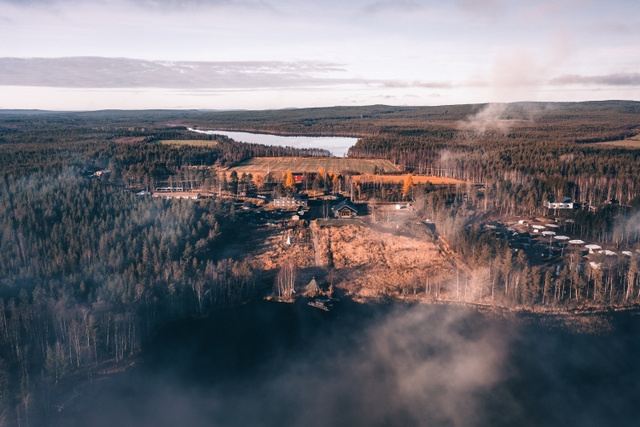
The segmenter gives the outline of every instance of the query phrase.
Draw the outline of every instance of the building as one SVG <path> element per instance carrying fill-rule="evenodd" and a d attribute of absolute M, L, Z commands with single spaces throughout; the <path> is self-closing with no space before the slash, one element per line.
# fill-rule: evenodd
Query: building
<path fill-rule="evenodd" d="M 111 171 L 109 170 L 99 170 L 95 172 L 94 172 L 93 176 L 100 178 L 100 177 L 110 175 L 111 173 Z"/>
<path fill-rule="evenodd" d="M 295 208 L 303 206 L 304 207 L 308 206 L 308 195 L 304 194 L 292 194 L 294 195 L 278 197 L 274 199 L 273 204 L 274 202 L 274 207 L 279 208 Z"/>
<path fill-rule="evenodd" d="M 167 199 L 189 199 L 196 200 L 202 197 L 200 193 L 186 192 L 163 192 L 159 193 L 154 193 L 152 197 L 159 197 Z"/>
<path fill-rule="evenodd" d="M 311 281 L 306 286 L 304 290 L 304 293 L 308 295 L 316 295 L 320 292 L 320 288 L 314 276 Z"/>
<path fill-rule="evenodd" d="M 355 218 L 358 213 L 357 209 L 348 199 L 344 199 L 339 203 L 331 208 L 333 213 L 336 218 Z"/>
<path fill-rule="evenodd" d="M 564 198 L 561 202 L 552 201 L 548 201 L 545 206 L 549 209 L 565 209 L 570 210 L 574 209 L 574 204 L 573 199 L 566 197 L 568 198 Z"/>

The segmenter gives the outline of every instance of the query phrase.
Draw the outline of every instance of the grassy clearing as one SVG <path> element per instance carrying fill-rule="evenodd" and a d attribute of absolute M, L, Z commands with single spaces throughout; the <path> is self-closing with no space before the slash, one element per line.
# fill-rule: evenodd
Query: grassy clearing
<path fill-rule="evenodd" d="M 364 175 L 352 177 L 355 182 L 381 183 L 392 184 L 403 184 L 407 174 L 391 175 L 378 175 L 364 174 Z M 429 182 L 434 185 L 453 185 L 463 183 L 463 181 L 451 178 L 431 176 L 418 176 L 412 175 L 413 184 L 425 184 Z"/>
<path fill-rule="evenodd" d="M 187 146 L 210 147 L 216 146 L 218 141 L 208 140 L 159 140 L 158 143 L 168 145 Z"/>
<path fill-rule="evenodd" d="M 292 172 L 316 172 L 322 168 L 329 172 L 339 173 L 348 171 L 354 173 L 373 173 L 376 168 L 381 172 L 400 172 L 399 168 L 389 161 L 384 159 L 355 159 L 335 157 L 262 157 L 249 159 L 232 168 L 239 174 L 245 173 L 260 174 L 265 174 L 269 172 L 279 173 L 283 173 L 288 170 Z"/>

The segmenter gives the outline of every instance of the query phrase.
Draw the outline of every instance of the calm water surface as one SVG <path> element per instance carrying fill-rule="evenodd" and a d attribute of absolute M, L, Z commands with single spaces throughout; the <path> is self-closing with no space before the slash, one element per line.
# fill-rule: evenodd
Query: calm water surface
<path fill-rule="evenodd" d="M 274 146 L 278 146 L 300 148 L 318 148 L 330 151 L 334 156 L 343 157 L 347 155 L 348 149 L 356 143 L 359 138 L 347 137 L 323 137 L 301 136 L 283 136 L 267 134 L 214 130 L 199 130 L 190 128 L 189 130 L 199 133 L 211 135 L 215 134 L 226 136 L 238 142 L 253 143 Z"/>

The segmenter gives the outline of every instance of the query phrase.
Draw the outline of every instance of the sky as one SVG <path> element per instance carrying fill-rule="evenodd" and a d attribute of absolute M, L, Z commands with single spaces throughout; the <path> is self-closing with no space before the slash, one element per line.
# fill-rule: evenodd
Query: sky
<path fill-rule="evenodd" d="M 198 109 L 266 109 L 348 105 L 440 105 L 493 102 L 535 101 L 640 100 L 640 3 L 636 0 L 603 1 L 585 0 L 518 1 L 512 0 L 353 0 L 348 2 L 331 0 L 0 0 L 0 109 L 31 108 L 57 110 L 136 109 L 159 108 Z"/>

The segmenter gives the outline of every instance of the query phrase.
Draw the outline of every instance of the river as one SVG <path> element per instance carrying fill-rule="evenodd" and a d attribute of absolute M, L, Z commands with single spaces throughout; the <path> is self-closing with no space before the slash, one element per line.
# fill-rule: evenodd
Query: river
<path fill-rule="evenodd" d="M 238 142 L 253 143 L 267 145 L 300 148 L 318 148 L 330 151 L 334 156 L 341 157 L 346 157 L 349 148 L 357 142 L 358 138 L 333 136 L 329 137 L 323 136 L 284 136 L 268 134 L 232 131 L 212 130 L 201 130 L 189 128 L 190 131 L 211 135 L 217 134 L 226 136 Z"/>
<path fill-rule="evenodd" d="M 640 414 L 640 343 L 637 338 L 639 317 L 629 313 L 603 314 L 592 331 L 563 327 L 557 317 L 551 324 L 543 318 L 507 319 L 461 307 L 416 305 L 361 305 L 342 300 L 328 314 L 302 303 L 284 304 L 260 301 L 241 306 L 216 310 L 204 319 L 190 319 L 168 325 L 143 349 L 139 366 L 98 386 L 98 392 L 89 392 L 63 415 L 68 425 L 172 426 L 177 425 L 274 426 L 515 426 L 563 425 L 568 426 L 637 425 Z"/>

